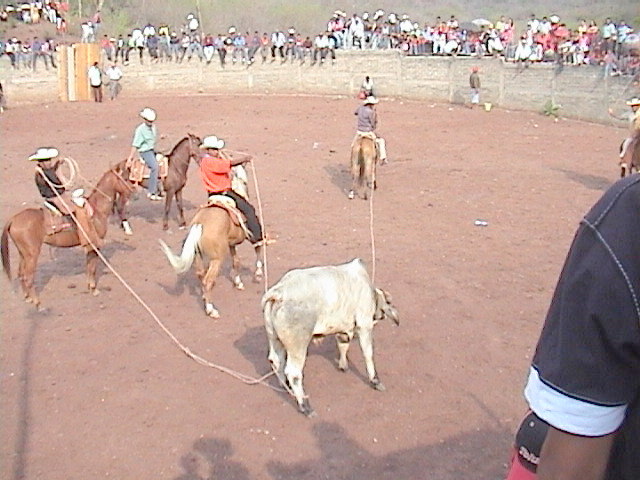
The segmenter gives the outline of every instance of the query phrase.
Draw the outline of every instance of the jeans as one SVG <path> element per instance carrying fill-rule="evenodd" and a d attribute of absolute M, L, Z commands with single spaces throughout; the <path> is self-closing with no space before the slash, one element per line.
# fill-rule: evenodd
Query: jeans
<path fill-rule="evenodd" d="M 229 190 L 223 194 L 233 199 L 236 203 L 237 208 L 243 213 L 246 219 L 247 227 L 253 238 L 248 239 L 252 243 L 256 243 L 262 240 L 263 236 L 261 226 L 256 214 L 254 207 L 242 197 L 233 191 Z"/>
<path fill-rule="evenodd" d="M 145 163 L 150 169 L 150 174 L 148 184 L 148 190 L 149 194 L 157 194 L 158 172 L 158 164 L 156 159 L 154 150 L 148 150 L 143 152 L 139 152 L 141 157 Z"/>

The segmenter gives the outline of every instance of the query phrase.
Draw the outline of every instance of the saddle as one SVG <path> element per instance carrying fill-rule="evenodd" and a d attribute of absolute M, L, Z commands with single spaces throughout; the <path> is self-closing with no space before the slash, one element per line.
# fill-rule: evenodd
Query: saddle
<path fill-rule="evenodd" d="M 71 215 L 70 214 L 61 212 L 56 205 L 45 200 L 43 203 L 45 215 L 45 226 L 47 235 L 58 233 L 66 230 L 71 231 L 76 230 L 76 225 Z M 89 203 L 85 202 L 84 210 L 88 219 L 92 218 L 94 213 L 93 209 Z M 80 207 L 76 207 L 76 212 Z"/>
<path fill-rule="evenodd" d="M 251 234 L 247 227 L 245 218 L 241 211 L 237 208 L 236 203 L 233 199 L 225 195 L 210 195 L 206 204 L 203 205 L 199 208 L 210 208 L 215 207 L 224 209 L 228 212 L 231 220 L 235 225 L 241 227 L 244 233 L 246 238 L 251 238 Z"/>
<path fill-rule="evenodd" d="M 141 183 L 144 179 L 148 179 L 150 175 L 150 169 L 146 164 L 142 158 L 138 156 L 137 158 L 127 162 L 125 165 L 129 172 L 129 181 L 136 183 Z M 156 153 L 156 160 L 158 163 L 159 178 L 162 180 L 168 176 L 168 159 L 164 154 Z"/>
<path fill-rule="evenodd" d="M 71 215 L 61 212 L 56 206 L 49 202 L 45 201 L 43 210 L 44 212 L 44 225 L 46 235 L 54 235 L 61 232 L 77 232 L 81 245 L 84 246 L 88 245 L 88 240 L 79 231 L 79 229 Z M 90 240 L 97 246 L 101 246 L 101 239 L 99 238 L 91 219 L 94 215 L 94 210 L 88 202 L 84 202 L 84 207 L 77 206 L 73 212 L 83 229 L 88 235 Z"/>
<path fill-rule="evenodd" d="M 52 235 L 64 231 L 73 231 L 77 228 L 70 214 L 64 215 L 49 203 L 45 202 L 45 208 L 43 208 L 44 214 L 44 223 L 46 236 Z"/>

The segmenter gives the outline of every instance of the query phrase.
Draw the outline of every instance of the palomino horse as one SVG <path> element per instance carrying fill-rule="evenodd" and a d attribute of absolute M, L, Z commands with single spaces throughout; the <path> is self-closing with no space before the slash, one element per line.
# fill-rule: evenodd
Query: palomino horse
<path fill-rule="evenodd" d="M 348 196 L 352 200 L 356 195 L 360 196 L 361 192 L 364 199 L 368 199 L 369 189 L 376 189 L 375 170 L 376 172 L 377 154 L 376 143 L 373 137 L 358 135 L 352 144 L 351 151 L 351 164 L 352 186 Z"/>
<path fill-rule="evenodd" d="M 624 157 L 620 159 L 621 177 L 640 171 L 640 134 L 636 134 L 629 142 L 626 149 Z M 625 140 L 621 146 L 621 151 L 623 147 Z"/>
<path fill-rule="evenodd" d="M 201 142 L 200 138 L 189 133 L 178 142 L 167 156 L 168 160 L 168 173 L 162 184 L 165 194 L 165 203 L 163 221 L 163 229 L 168 230 L 168 218 L 174 196 L 175 197 L 178 210 L 178 217 L 180 229 L 187 225 L 184 216 L 182 191 L 186 184 L 187 180 L 187 175 L 190 159 L 194 159 L 198 164 L 200 160 L 200 153 L 199 146 Z M 148 179 L 142 181 L 142 186 L 146 186 Z"/>
<path fill-rule="evenodd" d="M 49 214 L 43 208 L 27 208 L 14 215 L 5 225 L 0 241 L 0 249 L 3 267 L 10 280 L 11 274 L 8 238 L 11 238 L 16 246 L 20 257 L 18 274 L 26 302 L 34 304 L 39 310 L 40 302 L 34 286 L 34 279 L 38 258 L 43 244 L 58 247 L 72 247 L 80 245 L 78 229 L 63 230 L 52 234 L 47 234 L 45 215 Z M 104 173 L 87 200 L 93 210 L 92 222 L 99 237 L 104 238 L 107 230 L 108 220 L 118 199 L 124 204 L 132 192 L 130 185 L 123 177 L 124 161 Z M 86 247 L 86 271 L 89 291 L 94 295 L 98 294 L 96 278 L 96 272 L 98 255 L 92 247 Z"/>
<path fill-rule="evenodd" d="M 197 211 L 183 245 L 182 251 L 179 257 L 173 254 L 170 248 L 160 239 L 160 245 L 177 274 L 181 274 L 190 269 L 195 259 L 196 263 L 196 274 L 201 281 L 202 289 L 202 296 L 206 313 L 213 318 L 219 318 L 220 314 L 212 302 L 212 291 L 225 258 L 229 252 L 232 258 L 231 276 L 235 287 L 240 290 L 245 289 L 239 274 L 240 262 L 235 248 L 246 239 L 246 235 L 242 227 L 236 224 L 231 218 L 231 213 L 224 207 L 213 205 L 202 207 Z M 256 269 L 254 275 L 254 280 L 259 281 L 263 275 L 263 265 L 261 260 L 262 246 L 255 246 L 256 257 Z M 207 261 L 209 265 L 204 268 Z"/>

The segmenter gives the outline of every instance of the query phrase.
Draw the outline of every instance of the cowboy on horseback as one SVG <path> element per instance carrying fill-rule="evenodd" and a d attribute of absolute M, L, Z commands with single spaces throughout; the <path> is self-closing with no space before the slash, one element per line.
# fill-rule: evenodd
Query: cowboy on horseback
<path fill-rule="evenodd" d="M 375 105 L 379 102 L 377 98 L 371 95 L 364 99 L 363 104 L 357 108 L 354 113 L 357 117 L 357 131 L 354 139 L 354 143 L 362 136 L 369 137 L 375 140 L 377 147 L 379 160 L 383 165 L 387 163 L 386 148 L 385 140 L 377 135 L 376 135 L 375 131 L 377 127 L 377 114 Z"/>
<path fill-rule="evenodd" d="M 622 169 L 622 176 L 625 176 L 625 171 L 632 173 L 632 169 L 639 169 L 640 165 L 634 165 L 633 158 L 633 149 L 632 147 L 635 143 L 640 141 L 640 97 L 636 96 L 627 101 L 626 104 L 631 107 L 631 111 L 622 116 L 618 116 L 614 115 L 613 110 L 609 108 L 609 114 L 613 117 L 622 120 L 628 120 L 630 124 L 630 134 L 623 142 L 620 148 L 620 165 Z"/>
<path fill-rule="evenodd" d="M 78 233 L 78 237 L 82 246 L 87 246 L 91 241 L 95 246 L 100 246 L 101 241 L 90 218 L 92 214 L 88 211 L 86 199 L 83 197 L 84 191 L 80 189 L 75 190 L 69 199 L 64 184 L 59 177 L 57 171 L 63 160 L 53 161 L 60 155 L 56 148 L 39 148 L 36 152 L 29 157 L 29 161 L 36 161 L 35 182 L 44 201 L 44 206 L 56 217 L 74 216 L 80 228 L 84 233 Z"/>
<path fill-rule="evenodd" d="M 262 229 L 254 208 L 248 201 L 231 188 L 231 168 L 251 161 L 252 157 L 248 154 L 238 158 L 230 158 L 223 150 L 225 141 L 215 136 L 209 136 L 204 138 L 200 148 L 205 152 L 200 163 L 200 170 L 203 183 L 209 197 L 216 195 L 223 195 L 229 197 L 235 202 L 236 206 L 245 217 L 250 236 L 248 240 L 255 246 L 261 245 L 263 240 Z"/>
<path fill-rule="evenodd" d="M 143 118 L 144 122 L 137 126 L 134 132 L 131 149 L 127 161 L 130 165 L 137 152 L 140 157 L 150 169 L 147 197 L 151 200 L 162 200 L 158 190 L 158 172 L 159 170 L 155 150 L 157 134 L 157 130 L 154 123 L 157 117 L 156 113 L 153 109 L 146 107 L 138 114 Z"/>

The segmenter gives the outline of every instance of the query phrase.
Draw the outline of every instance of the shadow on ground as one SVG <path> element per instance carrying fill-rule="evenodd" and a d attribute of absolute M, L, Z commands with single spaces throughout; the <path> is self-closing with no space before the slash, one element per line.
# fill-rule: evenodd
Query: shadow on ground
<path fill-rule="evenodd" d="M 603 191 L 607 190 L 612 184 L 611 180 L 607 178 L 597 176 L 564 169 L 556 169 L 565 174 L 567 178 L 582 185 L 587 188 L 594 190 Z"/>
<path fill-rule="evenodd" d="M 270 461 L 266 467 L 268 478 L 279 480 L 310 480 L 321 479 L 344 480 L 370 479 L 383 480 L 414 479 L 445 480 L 472 478 L 476 480 L 492 480 L 502 478 L 505 473 L 505 464 L 509 456 L 510 435 L 503 431 L 487 429 L 464 433 L 434 444 L 376 455 L 349 437 L 346 430 L 336 423 L 318 422 L 313 425 L 312 430 L 320 455 L 317 459 L 293 463 L 282 461 Z M 181 458 L 181 467 L 185 472 L 174 480 L 247 480 L 252 478 L 242 463 L 232 460 L 233 448 L 228 440 L 217 438 L 202 438 L 195 441 L 192 450 Z M 487 464 L 486 458 L 505 458 L 505 463 Z M 403 432 L 389 432 L 389 436 L 400 436 Z"/>

